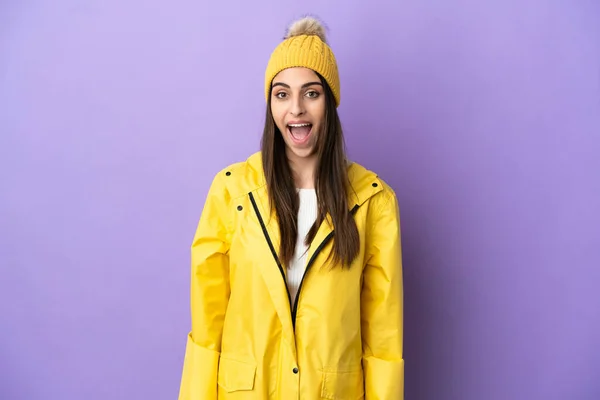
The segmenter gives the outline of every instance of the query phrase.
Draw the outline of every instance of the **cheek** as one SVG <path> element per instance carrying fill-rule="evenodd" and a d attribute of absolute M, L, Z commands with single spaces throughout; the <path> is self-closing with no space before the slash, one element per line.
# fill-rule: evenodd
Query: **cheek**
<path fill-rule="evenodd" d="M 324 113 L 316 115 L 315 116 L 315 124 L 318 127 L 319 131 L 323 129 L 324 123 Z"/>
<path fill-rule="evenodd" d="M 284 123 L 284 116 L 285 114 L 277 107 L 272 105 L 271 109 L 271 113 L 274 121 L 278 128 L 281 130 Z"/>
<path fill-rule="evenodd" d="M 312 109 L 312 113 L 316 118 L 319 122 L 322 122 L 324 118 L 325 112 L 325 103 L 323 98 L 321 101 L 318 101 L 314 103 Z"/>
<path fill-rule="evenodd" d="M 283 116 L 281 115 L 285 115 L 286 109 L 285 110 L 285 105 L 276 103 L 275 101 L 271 106 L 271 109 L 273 116 L 279 119 Z"/>

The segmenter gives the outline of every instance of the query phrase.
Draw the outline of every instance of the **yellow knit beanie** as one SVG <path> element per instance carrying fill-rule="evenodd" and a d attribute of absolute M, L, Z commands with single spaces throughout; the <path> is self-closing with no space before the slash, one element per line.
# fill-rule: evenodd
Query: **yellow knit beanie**
<path fill-rule="evenodd" d="M 312 17 L 305 17 L 295 22 L 290 26 L 284 39 L 275 49 L 271 55 L 265 74 L 265 96 L 268 102 L 272 81 L 275 76 L 284 69 L 295 67 L 306 67 L 320 74 L 324 78 L 334 94 L 337 107 L 340 102 L 340 84 L 336 59 L 326 40 L 324 27 L 318 20 Z"/>

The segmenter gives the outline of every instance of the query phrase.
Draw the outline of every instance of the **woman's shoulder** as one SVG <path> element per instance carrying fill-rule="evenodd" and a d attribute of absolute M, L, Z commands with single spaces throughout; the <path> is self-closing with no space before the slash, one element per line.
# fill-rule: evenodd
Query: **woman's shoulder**
<path fill-rule="evenodd" d="M 384 202 L 395 201 L 396 195 L 395 191 L 391 186 L 380 174 L 375 171 L 370 169 L 364 165 L 355 161 L 348 161 L 348 177 L 350 181 L 351 191 L 354 195 L 359 197 L 358 201 L 364 201 L 368 198 L 372 201 L 378 202 L 382 201 Z"/>
<path fill-rule="evenodd" d="M 264 175 L 262 171 L 262 161 L 260 152 L 255 152 L 244 160 L 231 163 L 221 168 L 213 177 L 213 185 L 219 187 L 228 191 L 231 197 L 236 197 L 254 190 L 264 184 Z"/>

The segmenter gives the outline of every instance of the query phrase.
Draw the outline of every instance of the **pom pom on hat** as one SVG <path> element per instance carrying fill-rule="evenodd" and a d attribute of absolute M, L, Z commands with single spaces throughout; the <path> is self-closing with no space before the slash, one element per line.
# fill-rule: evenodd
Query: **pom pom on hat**
<path fill-rule="evenodd" d="M 304 35 L 312 35 L 317 36 L 325 43 L 327 43 L 326 37 L 325 28 L 321 22 L 316 17 L 307 16 L 294 22 L 289 26 L 286 34 L 284 39 L 288 39 L 292 37 Z"/>

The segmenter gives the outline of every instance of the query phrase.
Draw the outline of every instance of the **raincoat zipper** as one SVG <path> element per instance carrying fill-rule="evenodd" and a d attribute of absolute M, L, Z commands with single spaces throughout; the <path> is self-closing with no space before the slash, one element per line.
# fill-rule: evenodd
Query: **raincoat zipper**
<path fill-rule="evenodd" d="M 306 276 L 310 268 L 318 255 L 327 244 L 331 240 L 334 235 L 333 229 L 324 239 L 321 243 L 317 248 L 313 254 L 307 265 L 300 282 L 296 297 L 294 303 L 292 311 L 292 322 L 295 329 L 295 324 L 298 304 L 300 296 L 303 283 Z M 351 214 L 354 215 L 358 208 L 358 205 L 355 205 L 351 211 Z"/>
<path fill-rule="evenodd" d="M 291 296 L 286 281 L 284 270 L 273 245 L 252 193 L 248 193 L 254 210 L 261 226 L 263 233 L 278 267 L 282 276 L 288 297 L 288 300 L 291 307 Z M 292 324 L 295 329 L 295 325 L 298 303 L 304 279 L 315 260 L 318 255 L 331 239 L 334 235 L 334 231 L 331 231 L 324 239 L 316 249 L 308 263 L 301 279 L 295 299 L 293 304 L 291 318 L 292 316 Z M 354 215 L 359 207 L 357 203 L 350 212 Z"/>
<path fill-rule="evenodd" d="M 280 271 L 284 283 L 286 282 L 285 273 L 269 235 L 263 220 L 261 216 L 255 200 L 253 195 L 250 191 L 249 195 L 253 208 L 257 216 L 262 229 L 263 233 L 278 267 Z M 288 288 L 286 283 L 285 287 L 288 297 L 288 302 L 291 303 L 291 295 Z"/>

